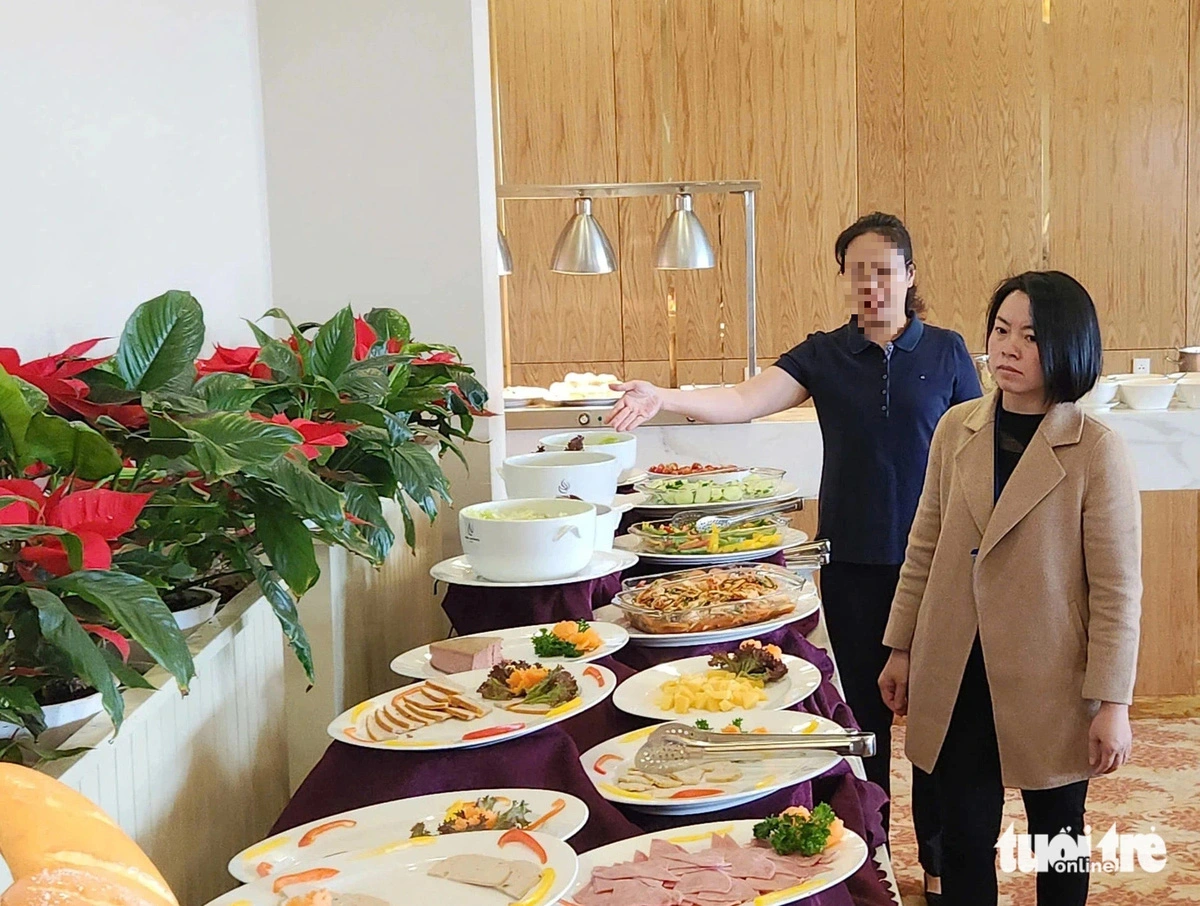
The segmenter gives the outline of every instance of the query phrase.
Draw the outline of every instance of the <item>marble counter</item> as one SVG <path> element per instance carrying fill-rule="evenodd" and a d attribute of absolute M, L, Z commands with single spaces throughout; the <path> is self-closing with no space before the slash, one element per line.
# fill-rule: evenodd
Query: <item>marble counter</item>
<path fill-rule="evenodd" d="M 766 466 L 787 469 L 789 480 L 797 484 L 805 498 L 818 495 L 822 456 L 820 429 L 812 407 L 799 407 L 746 424 L 648 426 L 638 429 L 638 465 L 643 468 L 659 462 L 732 462 L 748 466 Z M 1176 406 L 1164 411 L 1139 411 L 1119 407 L 1087 410 L 1112 427 L 1126 440 L 1141 491 L 1200 489 L 1200 410 Z M 508 455 L 532 452 L 547 431 L 520 430 L 507 432 Z"/>

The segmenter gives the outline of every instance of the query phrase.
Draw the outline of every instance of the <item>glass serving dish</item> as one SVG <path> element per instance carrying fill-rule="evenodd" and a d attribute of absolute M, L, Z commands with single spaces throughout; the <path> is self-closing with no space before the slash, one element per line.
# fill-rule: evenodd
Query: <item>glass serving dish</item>
<path fill-rule="evenodd" d="M 676 506 L 692 506 L 718 503 L 727 504 L 753 501 L 773 496 L 778 490 L 786 473 L 780 469 L 754 468 L 745 477 L 732 481 L 706 478 L 702 475 L 682 477 L 652 477 L 636 483 L 634 489 L 646 496 L 646 502 L 653 505 Z"/>
<path fill-rule="evenodd" d="M 781 544 L 783 530 L 790 524 L 786 516 L 768 516 L 729 527 L 700 533 L 690 527 L 676 528 L 668 521 L 644 522 L 630 526 L 629 533 L 639 539 L 641 550 L 646 553 L 681 555 L 720 555 L 767 549 Z"/>
<path fill-rule="evenodd" d="M 613 602 L 624 614 L 632 627 L 638 631 L 653 634 L 691 633 L 726 629 L 766 622 L 786 615 L 795 610 L 800 600 L 813 592 L 810 581 L 785 569 L 771 565 L 741 566 L 677 572 L 657 577 L 627 580 Z"/>

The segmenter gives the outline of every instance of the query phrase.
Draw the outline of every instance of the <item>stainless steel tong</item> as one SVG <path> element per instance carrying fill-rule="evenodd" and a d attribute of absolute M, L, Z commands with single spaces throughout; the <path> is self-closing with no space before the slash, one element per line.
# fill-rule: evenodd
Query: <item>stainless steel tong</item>
<path fill-rule="evenodd" d="M 634 765 L 637 770 L 658 774 L 668 773 L 706 762 L 721 761 L 748 761 L 771 756 L 801 755 L 815 751 L 828 752 L 839 755 L 869 757 L 876 753 L 875 734 L 860 732 L 797 734 L 725 734 L 700 730 L 684 724 L 670 723 L 656 729 L 636 753 Z"/>
<path fill-rule="evenodd" d="M 694 530 L 700 534 L 715 529 L 722 529 L 737 525 L 743 522 L 782 512 L 786 512 L 796 509 L 798 498 L 793 497 L 767 505 L 725 511 L 715 514 L 709 514 L 702 510 L 683 510 L 674 515 L 671 521 L 672 528 L 681 528 L 694 525 Z"/>

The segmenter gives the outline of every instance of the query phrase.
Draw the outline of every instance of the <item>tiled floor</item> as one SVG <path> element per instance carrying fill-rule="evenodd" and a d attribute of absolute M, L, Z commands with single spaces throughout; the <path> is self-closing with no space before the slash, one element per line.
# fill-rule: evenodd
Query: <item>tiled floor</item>
<path fill-rule="evenodd" d="M 1102 906 L 1133 906 L 1137 904 L 1200 904 L 1200 716 L 1143 717 L 1134 721 L 1134 750 L 1132 762 L 1115 775 L 1093 781 L 1089 793 L 1087 818 L 1097 839 L 1115 822 L 1120 832 L 1157 832 L 1166 842 L 1168 862 L 1160 873 L 1093 874 L 1089 902 Z M 905 906 L 923 905 L 921 871 L 916 858 L 916 844 L 911 825 L 909 764 L 903 757 L 903 727 L 894 734 L 892 838 L 893 863 Z M 1035 900 L 1032 876 L 1000 875 L 1000 906 L 1033 906 Z M 1025 828 L 1019 792 L 1009 791 L 1004 826 L 1015 820 L 1018 834 Z M 1137 714 L 1166 713 L 1162 707 L 1147 706 L 1136 709 Z M 1190 709 L 1180 712 L 1172 708 L 1171 714 L 1196 713 Z"/>

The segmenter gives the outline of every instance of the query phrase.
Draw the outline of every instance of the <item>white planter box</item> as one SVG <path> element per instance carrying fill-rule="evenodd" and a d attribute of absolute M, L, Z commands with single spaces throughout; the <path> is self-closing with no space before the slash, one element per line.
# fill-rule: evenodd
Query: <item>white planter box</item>
<path fill-rule="evenodd" d="M 146 677 L 157 689 L 125 692 L 126 716 L 120 732 L 114 736 L 107 715 L 96 715 L 62 744 L 66 747 L 89 746 L 93 749 L 78 758 L 47 764 L 45 769 L 95 802 L 138 842 L 162 872 L 182 904 L 202 904 L 236 885 L 224 868 L 231 854 L 263 837 L 289 799 L 283 680 L 284 644 L 278 623 L 268 603 L 253 585 L 188 637 L 198 674 L 187 697 L 181 696 L 172 678 L 157 666 Z"/>

